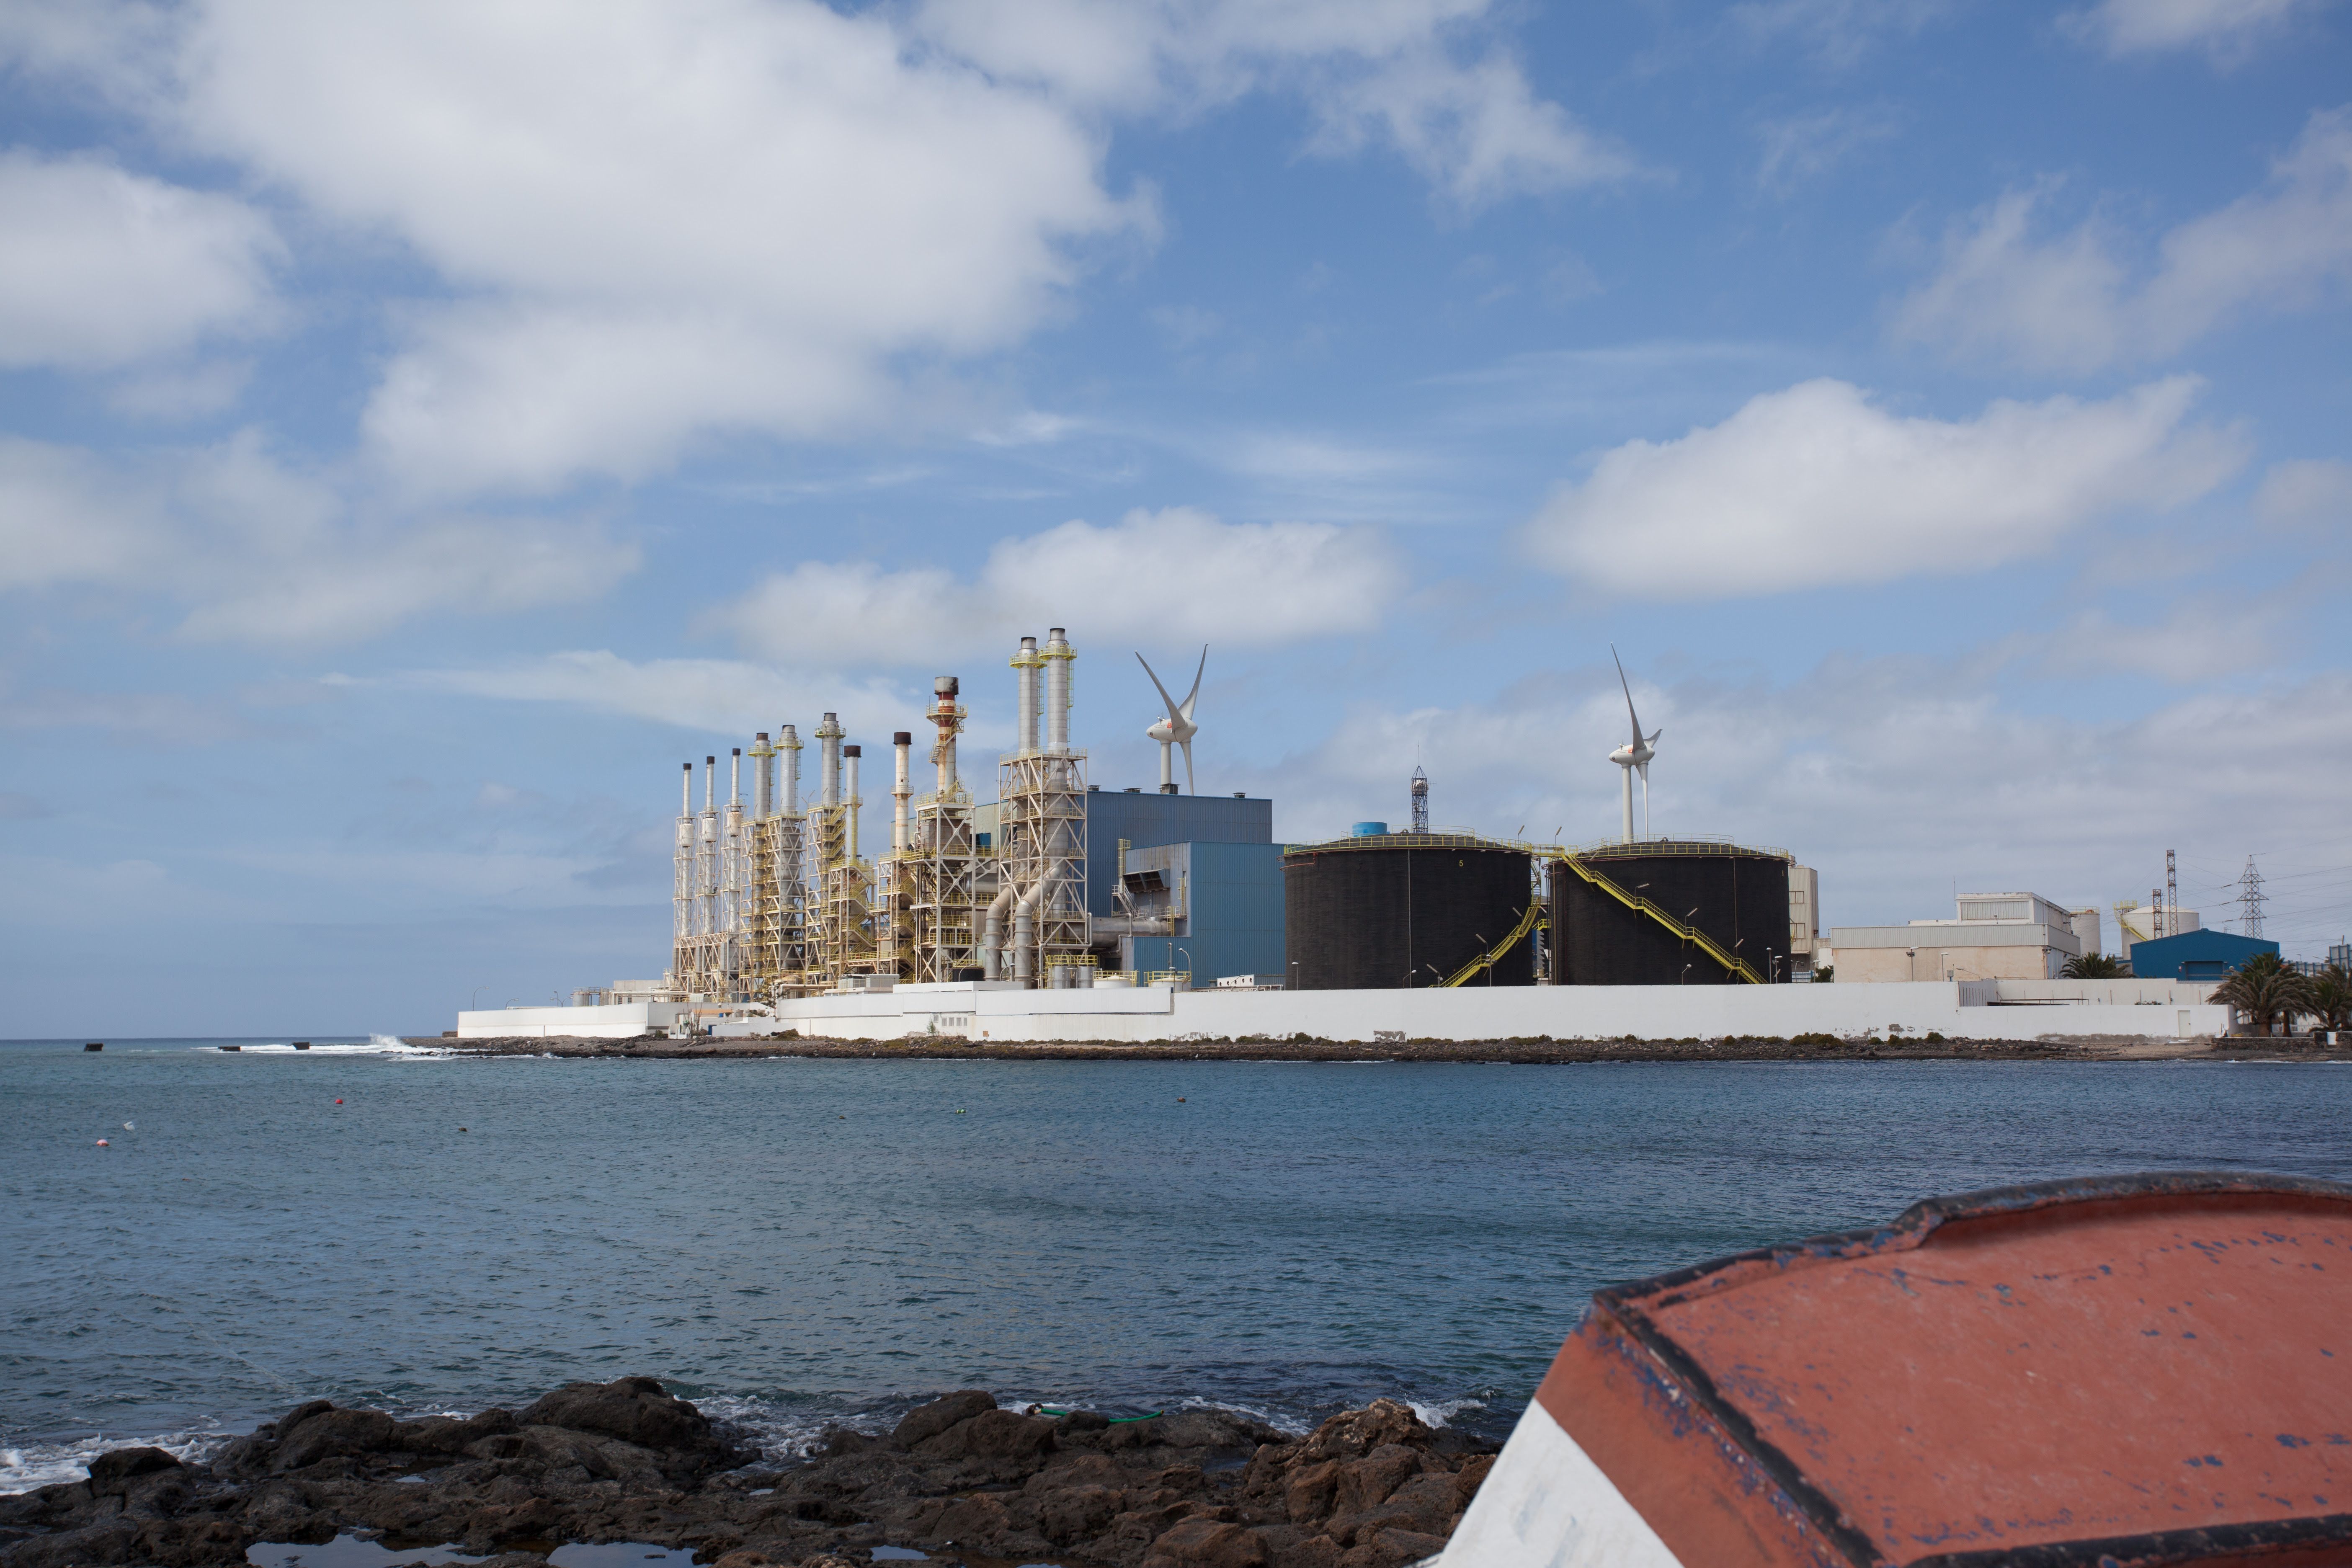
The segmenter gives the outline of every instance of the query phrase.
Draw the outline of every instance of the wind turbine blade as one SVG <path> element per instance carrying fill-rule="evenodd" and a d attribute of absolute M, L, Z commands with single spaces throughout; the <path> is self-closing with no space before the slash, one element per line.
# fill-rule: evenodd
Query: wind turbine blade
<path fill-rule="evenodd" d="M 1616 663 L 1621 678 L 1621 684 L 1626 698 L 1634 742 L 1637 747 L 1642 740 L 1638 716 L 1622 665 L 1622 661 L 1612 644 L 1612 660 Z"/>
<path fill-rule="evenodd" d="M 1193 764 L 1192 748 L 1192 742 L 1188 740 L 1182 743 L 1186 767 L 1187 795 L 1197 795 L 1194 784 Z"/>
<path fill-rule="evenodd" d="M 1646 792 L 1647 783 L 1647 762 L 1635 764 L 1642 779 Z"/>
<path fill-rule="evenodd" d="M 1184 720 L 1191 721 L 1205 668 L 1205 658 L 1208 649 L 1205 644 L 1197 671 L 1195 680 L 1182 705 L 1181 713 Z"/>
<path fill-rule="evenodd" d="M 1162 698 L 1171 721 L 1177 721 L 1180 717 L 1177 706 L 1149 665 L 1139 652 L 1136 656 Z"/>

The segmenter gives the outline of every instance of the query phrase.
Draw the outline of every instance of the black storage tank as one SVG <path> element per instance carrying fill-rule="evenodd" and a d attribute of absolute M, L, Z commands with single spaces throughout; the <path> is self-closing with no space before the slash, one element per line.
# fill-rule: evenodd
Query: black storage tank
<path fill-rule="evenodd" d="M 1697 929 L 1769 983 L 1787 980 L 1790 940 L 1789 858 L 1783 852 L 1706 841 L 1655 840 L 1580 850 L 1576 858 L 1634 899 L 1645 899 L 1676 921 Z M 1580 876 L 1572 867 L 1556 862 L 1551 867 L 1551 922 L 1559 983 L 1571 984 L 1654 984 L 1746 983 L 1706 952 Z"/>
<path fill-rule="evenodd" d="M 1284 913 L 1289 986 L 1301 990 L 1423 987 L 1435 985 L 1519 928 L 1536 894 L 1527 851 L 1466 836 L 1382 833 L 1289 847 L 1284 854 Z M 1534 984 L 1532 931 L 1467 984 L 1520 985 Z"/>

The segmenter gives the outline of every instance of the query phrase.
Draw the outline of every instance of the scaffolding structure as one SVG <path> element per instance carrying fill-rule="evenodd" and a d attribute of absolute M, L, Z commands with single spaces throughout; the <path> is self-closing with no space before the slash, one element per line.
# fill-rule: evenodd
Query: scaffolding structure
<path fill-rule="evenodd" d="M 1019 746 L 999 760 L 1000 882 L 990 921 L 1003 931 L 995 911 L 1009 904 L 1013 979 L 1030 984 L 1072 983 L 1078 968 L 1092 968 L 1090 924 L 1085 899 L 1087 848 L 1086 755 L 1067 744 L 1073 651 L 1062 628 L 1055 627 L 1042 650 L 1028 637 L 1012 662 L 1020 680 Z M 998 978 L 1006 966 L 983 931 L 983 964 Z M 1041 683 L 1044 745 L 1037 745 Z"/>
<path fill-rule="evenodd" d="M 902 795 L 899 813 L 906 825 L 904 857 L 905 912 L 909 946 L 908 978 L 922 984 L 972 979 L 981 973 L 979 915 L 987 901 L 982 886 L 984 859 L 977 845 L 970 797 L 959 776 L 957 740 L 968 715 L 959 701 L 960 679 L 949 675 L 934 681 L 935 700 L 928 715 L 938 734 L 929 756 L 935 769 L 934 789 L 908 808 Z M 908 747 L 900 745 L 902 789 Z"/>
<path fill-rule="evenodd" d="M 803 811 L 800 798 L 799 736 L 792 724 L 753 737 L 751 800 L 744 801 L 741 748 L 734 752 L 730 795 L 722 805 L 716 792 L 716 756 L 707 757 L 701 810 L 692 801 L 692 763 L 686 764 L 676 835 L 672 967 L 664 983 L 679 998 L 754 1004 L 855 986 L 1008 978 L 1029 985 L 1086 984 L 1094 962 L 1085 894 L 1087 862 L 1086 754 L 1068 745 L 1072 649 L 1062 628 L 1053 628 L 1045 646 L 1027 637 L 1012 663 L 1019 679 L 1019 744 L 1000 760 L 997 843 L 982 844 L 972 797 L 959 773 L 958 740 L 967 720 L 956 676 L 939 677 L 926 718 L 932 729 L 933 788 L 919 796 L 912 786 L 912 733 L 895 733 L 891 847 L 871 861 L 860 854 L 860 746 L 847 743 L 837 714 L 826 712 L 814 732 L 822 755 L 815 801 Z"/>

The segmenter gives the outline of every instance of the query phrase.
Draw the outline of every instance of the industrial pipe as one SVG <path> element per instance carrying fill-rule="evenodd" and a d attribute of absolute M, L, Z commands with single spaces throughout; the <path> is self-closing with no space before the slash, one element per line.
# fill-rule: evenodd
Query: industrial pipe
<path fill-rule="evenodd" d="M 992 981 L 1003 979 L 1002 950 L 1005 915 L 1012 910 L 1016 889 L 1008 879 L 1001 886 L 985 914 L 981 953 L 983 979 Z"/>
<path fill-rule="evenodd" d="M 1064 627 L 1051 627 L 1042 656 L 1045 662 L 1045 699 L 1046 750 L 1049 754 L 1060 755 L 1067 753 L 1071 678 L 1069 663 L 1076 657 L 1066 638 Z"/>
<path fill-rule="evenodd" d="M 741 798 L 741 775 L 742 748 L 732 748 L 730 804 L 731 809 L 740 812 Z"/>
<path fill-rule="evenodd" d="M 691 763 L 689 760 L 683 764 L 681 804 L 681 818 L 692 816 L 691 798 Z"/>
<path fill-rule="evenodd" d="M 755 745 L 751 753 L 754 760 L 754 821 L 763 821 L 773 815 L 774 809 L 772 761 L 774 754 L 768 732 L 762 731 L 755 733 Z"/>
<path fill-rule="evenodd" d="M 845 770 L 845 795 L 841 804 L 845 807 L 846 858 L 854 863 L 859 856 L 859 821 L 862 804 L 859 783 L 862 746 L 852 744 L 842 747 L 843 766 Z"/>
<path fill-rule="evenodd" d="M 715 816 L 715 756 L 706 755 L 706 779 L 705 804 L 703 813 L 704 816 Z"/>
<path fill-rule="evenodd" d="M 1014 980 L 1032 985 L 1036 979 L 1037 940 L 1036 935 L 1037 915 L 1048 885 L 1047 880 L 1041 878 L 1019 899 L 1013 912 Z"/>
<path fill-rule="evenodd" d="M 1095 936 L 1172 936 L 1180 933 L 1175 931 L 1176 916 L 1098 915 L 1092 918 L 1090 927 Z"/>
<path fill-rule="evenodd" d="M 909 780 L 911 732 L 899 731 L 893 734 L 895 756 L 893 854 L 904 856 L 910 847 L 911 829 L 909 811 L 910 784 Z"/>
<path fill-rule="evenodd" d="M 1018 675 L 1016 755 L 1033 754 L 1038 748 L 1039 690 L 1037 674 L 1042 663 L 1035 637 L 1024 637 L 1012 663 Z"/>

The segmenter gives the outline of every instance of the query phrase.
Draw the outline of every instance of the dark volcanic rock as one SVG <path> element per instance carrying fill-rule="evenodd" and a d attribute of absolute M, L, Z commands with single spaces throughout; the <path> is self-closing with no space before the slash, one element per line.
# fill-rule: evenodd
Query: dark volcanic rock
<path fill-rule="evenodd" d="M 969 1390 L 951 1394 L 911 1411 L 900 1421 L 892 1435 L 892 1442 L 909 1449 L 958 1424 L 997 1407 L 994 1396 L 985 1391 Z"/>
<path fill-rule="evenodd" d="M 1115 1424 L 1098 1415 L 1034 1416 L 1002 1408 L 983 1391 L 959 1392 L 912 1411 L 888 1440 L 835 1427 L 811 1458 L 779 1469 L 731 1470 L 742 1458 L 700 1413 L 646 1377 L 568 1385 L 521 1411 L 410 1420 L 312 1401 L 230 1446 L 213 1465 L 182 1465 L 158 1449 L 121 1449 L 94 1462 L 91 1479 L 0 1500 L 0 1568 L 152 1563 L 163 1568 L 230 1568 L 256 1541 L 322 1542 L 343 1531 L 371 1531 L 393 1547 L 455 1541 L 504 1568 L 539 1568 L 557 1542 L 641 1542 L 692 1551 L 721 1568 L 848 1568 L 881 1543 L 1028 1562 L 1049 1556 L 1106 1568 L 1391 1568 L 1432 1554 L 1451 1532 L 1491 1464 L 1491 1446 L 1423 1426 L 1407 1407 L 1386 1400 L 1333 1417 L 1302 1440 L 1227 1411 L 1194 1410 Z"/>
<path fill-rule="evenodd" d="M 604 1434 L 641 1447 L 662 1450 L 717 1449 L 721 1447 L 709 1421 L 692 1404 L 667 1394 L 659 1381 L 648 1376 L 627 1376 L 607 1384 L 573 1383 L 540 1399 L 517 1417 L 522 1426 L 548 1426 Z"/>
<path fill-rule="evenodd" d="M 95 1458 L 89 1466 L 89 1483 L 94 1495 L 121 1495 L 131 1479 L 163 1470 L 183 1468 L 180 1459 L 164 1450 L 149 1446 L 108 1451 Z"/>

